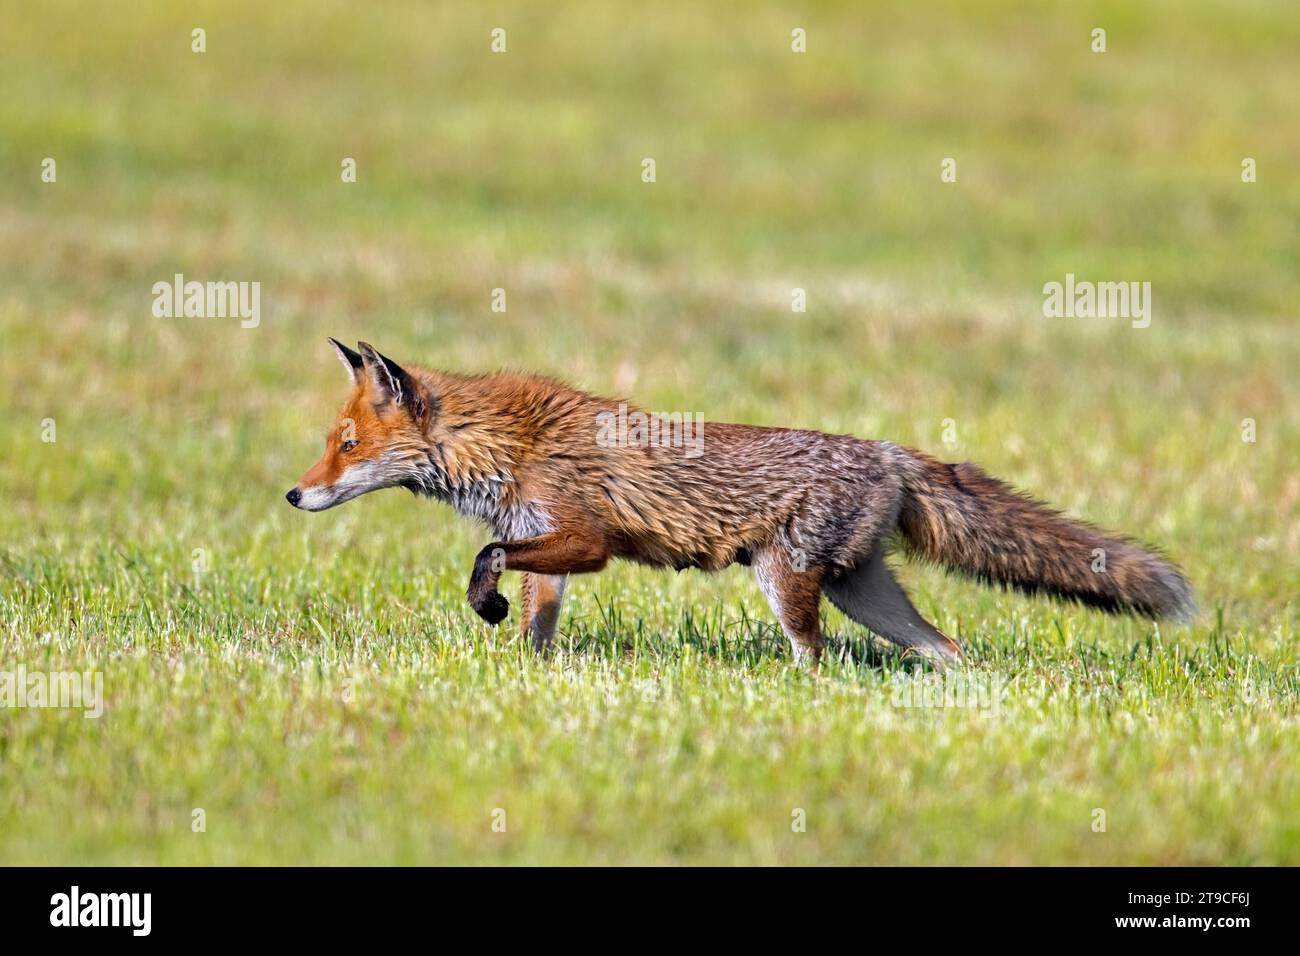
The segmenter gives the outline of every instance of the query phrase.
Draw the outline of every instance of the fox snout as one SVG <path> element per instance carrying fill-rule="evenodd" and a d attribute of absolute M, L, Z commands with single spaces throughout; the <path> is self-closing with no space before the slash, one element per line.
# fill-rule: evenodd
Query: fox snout
<path fill-rule="evenodd" d="M 297 509 L 311 512 L 325 510 L 353 496 L 349 491 L 357 491 L 348 487 L 346 469 L 340 474 L 338 456 L 335 451 L 329 448 L 319 462 L 307 471 L 285 495 L 286 500 Z"/>
<path fill-rule="evenodd" d="M 285 497 L 289 504 L 300 510 L 315 512 L 330 509 L 371 489 L 363 486 L 357 487 L 350 484 L 342 485 L 337 484 L 333 485 L 304 483 L 301 482 L 286 493 Z"/>
<path fill-rule="evenodd" d="M 329 488 L 317 487 L 296 485 L 286 493 L 285 497 L 289 504 L 300 510 L 313 511 L 323 510 L 335 504 L 335 496 Z"/>
<path fill-rule="evenodd" d="M 323 486 L 309 486 L 304 487 L 295 486 L 286 493 L 285 497 L 289 504 L 298 509 L 308 511 L 319 511 L 328 509 L 352 496 L 343 497 L 335 489 Z"/>

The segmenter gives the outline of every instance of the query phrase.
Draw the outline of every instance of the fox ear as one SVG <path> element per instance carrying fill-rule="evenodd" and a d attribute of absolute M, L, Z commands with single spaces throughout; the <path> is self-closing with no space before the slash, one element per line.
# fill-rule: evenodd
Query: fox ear
<path fill-rule="evenodd" d="M 422 409 L 422 400 L 417 385 L 411 376 L 395 362 L 380 354 L 369 343 L 359 342 L 358 346 L 365 371 L 379 397 L 379 403 L 391 403 L 398 406 L 405 406 L 414 414 L 418 414 Z"/>
<path fill-rule="evenodd" d="M 359 379 L 358 373 L 362 370 L 364 364 L 362 355 L 350 349 L 330 336 L 329 342 L 348 371 L 349 377 L 353 384 L 357 383 Z"/>

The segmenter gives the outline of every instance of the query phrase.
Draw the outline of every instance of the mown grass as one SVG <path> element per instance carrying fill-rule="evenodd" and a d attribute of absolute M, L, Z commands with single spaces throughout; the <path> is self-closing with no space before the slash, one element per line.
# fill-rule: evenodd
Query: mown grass
<path fill-rule="evenodd" d="M 107 710 L 97 721 L 68 711 L 0 709 L 0 862 L 1300 863 L 1296 569 L 1300 562 L 1296 231 L 1300 17 L 1288 3 L 1012 4 L 739 6 L 389 4 L 383 17 L 342 4 L 41 5 L 8 13 L 0 46 L 0 621 L 0 668 L 103 670 Z M 464 581 L 485 531 L 396 491 L 315 516 L 291 511 L 280 497 L 314 459 L 344 387 L 327 335 L 370 340 L 396 358 L 459 369 L 523 366 L 709 419 L 796 425 L 894 439 L 984 467 L 1078 514 L 1158 543 L 1188 570 L 1203 607 L 1193 626 L 1168 628 L 989 591 L 920 567 L 901 570 L 923 612 L 965 643 L 974 685 L 1002 690 L 995 708 L 899 706 L 908 680 L 937 682 L 828 609 L 834 657 L 818 676 L 793 669 L 756 587 L 741 567 L 713 577 L 620 567 L 572 584 L 556 657 L 537 661 L 506 628 L 493 633 L 464 606 Z M 1153 282 L 1153 324 L 1042 318 L 1040 289 L 1064 276 Z M 262 282 L 263 322 L 152 318 L 150 286 L 173 275 Z M 508 27 L 508 54 L 487 52 L 491 27 Z M 808 29 L 809 53 L 788 53 L 792 27 Z M 192 27 L 208 28 L 208 54 L 188 52 Z M 359 182 L 339 182 L 341 157 L 358 158 Z M 1096 25 L 1108 28 L 1108 53 L 1087 51 Z M 793 286 L 808 289 L 808 312 L 789 311 Z M 958 183 L 939 182 L 945 156 L 958 159 Z M 58 160 L 58 183 L 39 181 L 44 156 Z M 1240 182 L 1244 156 L 1258 160 L 1259 182 Z M 657 158 L 658 182 L 640 182 L 644 156 Z M 508 312 L 489 311 L 495 287 L 508 290 Z"/>

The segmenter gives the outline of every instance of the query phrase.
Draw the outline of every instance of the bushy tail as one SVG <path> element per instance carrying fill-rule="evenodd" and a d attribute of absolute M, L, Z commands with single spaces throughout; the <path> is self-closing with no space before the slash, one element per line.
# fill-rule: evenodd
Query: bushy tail
<path fill-rule="evenodd" d="M 906 494 L 898 525 L 908 552 L 982 580 L 1034 593 L 1045 593 L 1112 611 L 1128 611 L 1148 616 L 1189 620 L 1195 610 L 1189 582 L 1173 564 L 1129 540 L 1069 518 L 998 481 L 970 463 L 947 465 L 909 448 L 911 459 L 906 469 Z"/>

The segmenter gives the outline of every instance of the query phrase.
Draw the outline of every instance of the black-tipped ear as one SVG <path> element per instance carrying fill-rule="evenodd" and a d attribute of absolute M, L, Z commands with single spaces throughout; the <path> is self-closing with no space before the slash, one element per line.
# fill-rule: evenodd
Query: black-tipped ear
<path fill-rule="evenodd" d="M 348 371 L 349 377 L 354 385 L 359 381 L 359 372 L 363 369 L 364 364 L 362 355 L 350 349 L 330 336 L 328 340 L 336 352 L 340 360 Z"/>
<path fill-rule="evenodd" d="M 417 385 L 412 377 L 394 361 L 380 354 L 369 343 L 359 342 L 358 346 L 365 371 L 369 377 L 381 402 L 388 402 L 400 406 L 406 406 L 415 416 L 423 412 L 423 401 Z"/>

